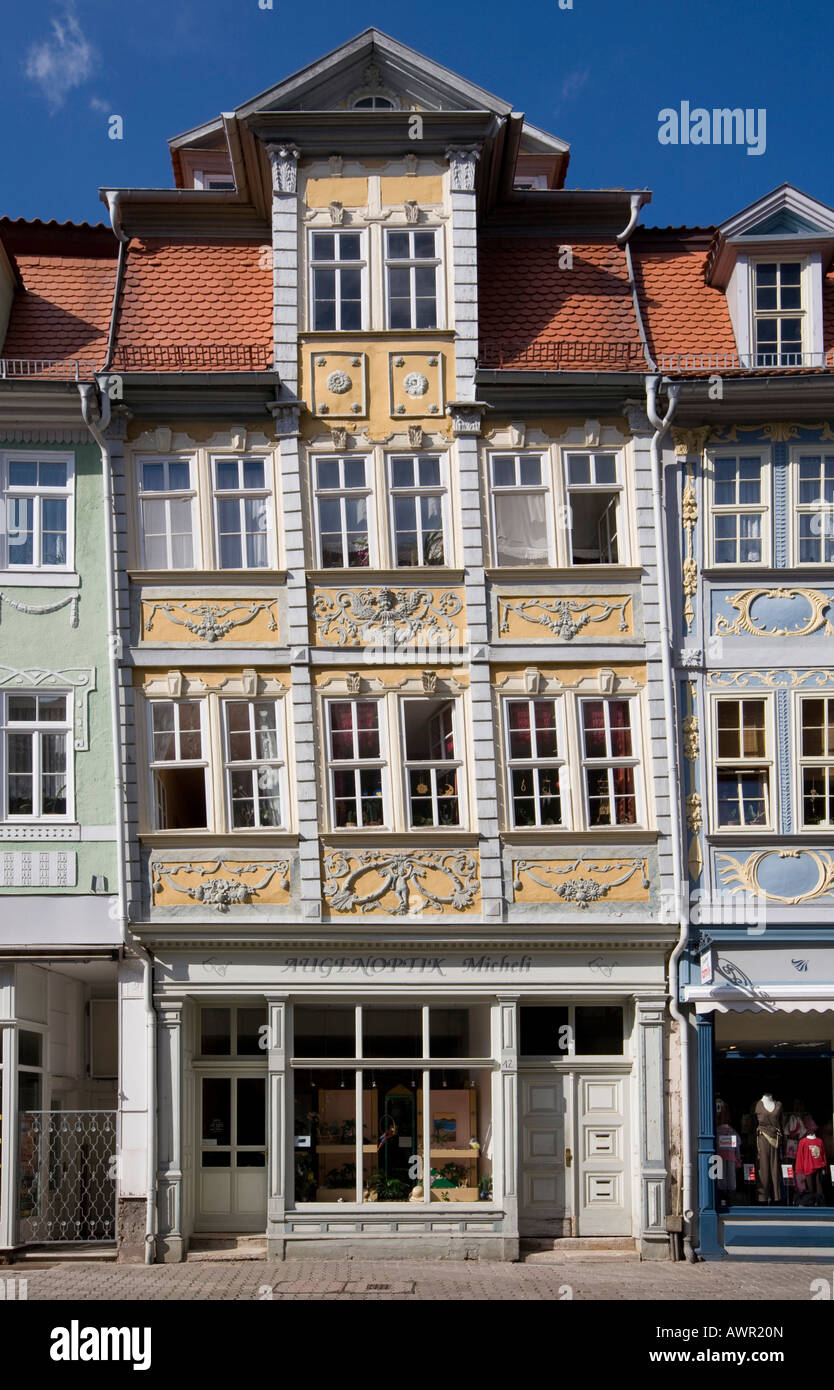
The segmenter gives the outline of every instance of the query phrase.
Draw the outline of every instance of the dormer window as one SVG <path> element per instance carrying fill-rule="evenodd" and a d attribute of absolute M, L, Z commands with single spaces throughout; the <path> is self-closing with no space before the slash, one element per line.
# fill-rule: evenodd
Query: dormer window
<path fill-rule="evenodd" d="M 759 367 L 792 366 L 802 365 L 803 342 L 802 261 L 758 261 L 753 263 L 753 329 L 755 365 Z"/>
<path fill-rule="evenodd" d="M 354 102 L 354 109 L 395 109 L 395 104 L 390 98 L 379 95 L 369 95 L 361 97 Z"/>

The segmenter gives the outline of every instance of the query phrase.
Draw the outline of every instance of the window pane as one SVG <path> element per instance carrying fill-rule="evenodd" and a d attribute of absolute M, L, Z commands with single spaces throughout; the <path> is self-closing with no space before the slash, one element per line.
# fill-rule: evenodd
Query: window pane
<path fill-rule="evenodd" d="M 237 1055 L 266 1056 L 266 1051 L 262 1045 L 265 1040 L 265 1032 L 267 1021 L 267 1012 L 265 1007 L 242 1007 L 237 1009 Z M 261 1141 L 243 1139 L 239 1132 L 238 1143 L 256 1143 Z"/>
<path fill-rule="evenodd" d="M 168 464 L 169 480 L 169 486 L 171 490 L 188 490 L 190 487 L 190 464 L 186 461 L 173 461 Z"/>
<path fill-rule="evenodd" d="M 429 259 L 434 258 L 436 253 L 435 244 L 435 232 L 414 232 L 414 259 Z"/>
<path fill-rule="evenodd" d="M 38 466 L 36 462 L 10 460 L 8 467 L 9 482 L 11 486 L 30 487 L 37 487 L 38 477 Z"/>
<path fill-rule="evenodd" d="M 331 233 L 314 233 L 312 238 L 313 244 L 313 258 L 319 260 L 333 260 L 335 257 L 335 234 Z"/>
<path fill-rule="evenodd" d="M 400 258 L 408 259 L 410 256 L 409 233 L 405 232 L 389 232 L 387 235 L 387 251 L 389 259 Z"/>
<path fill-rule="evenodd" d="M 383 1057 L 392 1058 L 403 1057 L 414 1058 L 422 1056 L 422 1025 L 420 1009 L 407 1007 L 391 1008 L 363 1007 L 363 1055 L 367 1057 Z"/>
<path fill-rule="evenodd" d="M 201 1043 L 200 1050 L 202 1055 L 219 1055 L 226 1056 L 231 1054 L 231 1010 L 226 1008 L 203 1007 L 201 1011 Z"/>
<path fill-rule="evenodd" d="M 18 1059 L 20 1065 L 38 1067 L 42 1065 L 43 1034 L 27 1029 L 20 1029 L 18 1033 L 18 1044 L 19 1050 Z"/>
<path fill-rule="evenodd" d="M 202 1132 L 202 1140 L 213 1145 L 229 1145 L 231 1141 L 231 1079 L 226 1077 L 202 1077 L 202 1109 L 203 1113 Z"/>
<path fill-rule="evenodd" d="M 296 1057 L 350 1058 L 356 1055 L 355 1017 L 354 1008 L 296 1006 L 294 1012 L 294 1029 L 295 1035 L 294 1052 Z"/>
<path fill-rule="evenodd" d="M 567 1052 L 569 1012 L 566 1006 L 520 1006 L 520 1051 L 522 1055 L 533 1056 L 565 1056 Z"/>
<path fill-rule="evenodd" d="M 319 459 L 316 464 L 317 472 L 317 484 L 320 489 L 337 489 L 340 484 L 340 468 L 339 461 L 334 459 Z"/>
<path fill-rule="evenodd" d="M 238 1077 L 236 1081 L 237 1087 L 236 1143 L 240 1145 L 266 1145 L 266 1077 Z M 261 1166 L 241 1163 L 242 1155 L 238 1155 L 238 1166 Z"/>
<path fill-rule="evenodd" d="M 217 490 L 228 489 L 236 489 L 239 484 L 239 466 L 237 461 L 217 461 L 215 465 L 216 473 L 216 486 Z"/>
<path fill-rule="evenodd" d="M 577 1055 L 623 1055 L 623 1008 L 615 1006 L 593 1006 L 577 1005 L 575 1009 L 575 1030 L 574 1049 Z"/>
<path fill-rule="evenodd" d="M 511 456 L 495 456 L 492 460 L 492 470 L 493 482 L 495 486 L 513 486 L 516 481 L 515 457 Z"/>
<path fill-rule="evenodd" d="M 498 565 L 516 566 L 545 565 L 549 563 L 547 528 L 545 512 L 546 498 L 544 493 L 522 493 L 496 494 L 495 501 L 496 533 L 496 558 Z"/>
<path fill-rule="evenodd" d="M 430 1055 L 434 1057 L 451 1057 L 460 1058 L 469 1056 L 469 1009 L 445 1009 L 432 1006 L 430 1010 Z"/>
<path fill-rule="evenodd" d="M 586 485 L 591 482 L 590 465 L 590 455 L 568 455 L 568 467 L 569 483 L 573 485 Z"/>

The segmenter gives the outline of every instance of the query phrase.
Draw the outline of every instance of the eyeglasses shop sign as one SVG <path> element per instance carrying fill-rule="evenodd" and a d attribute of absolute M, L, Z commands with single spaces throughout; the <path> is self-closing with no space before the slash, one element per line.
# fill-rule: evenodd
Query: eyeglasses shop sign
<path fill-rule="evenodd" d="M 421 956 L 406 956 L 375 954 L 355 956 L 333 955 L 294 956 L 282 959 L 278 968 L 279 974 L 298 976 L 313 976 L 320 979 L 339 978 L 393 978 L 399 981 L 412 979 L 476 977 L 495 974 L 511 977 L 530 973 L 533 965 L 533 957 L 529 955 L 495 954 L 480 954 L 461 957 L 431 955 Z"/>

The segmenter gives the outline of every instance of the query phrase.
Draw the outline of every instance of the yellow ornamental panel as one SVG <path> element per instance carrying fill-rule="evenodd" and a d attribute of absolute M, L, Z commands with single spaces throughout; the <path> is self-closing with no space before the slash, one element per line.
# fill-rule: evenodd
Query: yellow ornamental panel
<path fill-rule="evenodd" d="M 389 353 L 389 373 L 390 415 L 396 418 L 408 418 L 429 416 L 442 416 L 444 410 L 443 355 L 436 352 L 422 352 L 408 351 Z"/>
<path fill-rule="evenodd" d="M 347 207 L 365 207 L 368 202 L 368 182 L 366 178 L 353 177 L 339 178 L 307 178 L 305 192 L 305 201 L 309 208 L 327 208 L 331 202 L 338 202 Z"/>
<path fill-rule="evenodd" d="M 188 643 L 228 644 L 235 643 L 249 645 L 259 643 L 279 644 L 278 606 L 276 601 L 220 600 L 211 603 L 190 599 L 181 601 L 171 599 L 163 601 L 142 601 L 142 640 L 146 643 L 167 643 L 181 645 Z"/>
<path fill-rule="evenodd" d="M 509 594 L 504 593 L 497 596 L 498 637 L 505 639 L 530 640 L 535 630 L 540 640 L 547 640 L 548 636 L 556 640 L 569 641 L 579 635 L 590 638 L 633 635 L 632 601 L 630 594 L 566 596 Z"/>
<path fill-rule="evenodd" d="M 158 860 L 151 863 L 152 905 L 157 908 L 198 905 L 224 912 L 233 907 L 250 904 L 288 904 L 290 896 L 290 868 L 288 859 L 253 862 L 245 860 L 215 859 L 201 859 L 190 861 Z"/>
<path fill-rule="evenodd" d="M 383 207 L 400 206 L 407 202 L 412 201 L 422 205 L 443 205 L 443 178 L 439 175 L 407 175 L 405 176 L 383 176 L 380 180 L 380 200 Z"/>
<path fill-rule="evenodd" d="M 646 902 L 649 898 L 649 883 L 646 858 L 642 857 L 612 859 L 597 858 L 531 859 L 515 859 L 513 865 L 513 901 L 519 903 L 537 903 L 560 904 L 581 909 L 598 902 Z"/>
<path fill-rule="evenodd" d="M 312 593 L 310 639 L 313 644 L 324 647 L 426 647 L 439 660 L 444 660 L 444 647 L 460 644 L 465 624 L 463 590 L 443 587 L 401 588 L 363 586 L 359 588 L 315 588 Z"/>
<path fill-rule="evenodd" d="M 313 352 L 311 356 L 312 412 L 321 415 L 355 418 L 366 415 L 367 358 L 363 352 Z"/>
<path fill-rule="evenodd" d="M 415 918 L 479 913 L 481 905 L 478 856 L 467 850 L 453 849 L 404 850 L 396 848 L 325 850 L 323 861 L 323 895 L 331 917 L 376 915 Z"/>

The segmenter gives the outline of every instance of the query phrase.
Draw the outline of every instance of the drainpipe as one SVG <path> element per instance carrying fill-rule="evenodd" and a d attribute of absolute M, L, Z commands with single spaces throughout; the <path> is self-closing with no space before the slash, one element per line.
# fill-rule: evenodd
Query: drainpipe
<path fill-rule="evenodd" d="M 156 1018 L 153 1002 L 153 963 L 151 957 L 129 930 L 126 891 L 126 842 L 124 820 L 125 787 L 121 753 L 121 725 L 118 692 L 120 641 L 117 624 L 113 530 L 114 516 L 110 448 L 104 434 L 110 422 L 111 404 L 104 378 L 105 389 L 97 392 L 94 383 L 78 383 L 83 420 L 100 449 L 102 468 L 102 498 L 105 540 L 105 573 L 107 612 L 107 632 L 111 725 L 114 754 L 114 780 L 118 917 L 123 948 L 128 953 L 138 955 L 143 963 L 148 1062 L 147 1073 L 148 1136 L 147 1195 L 145 1245 L 145 1264 L 153 1264 L 155 1259 L 156 1190 Z"/>
<path fill-rule="evenodd" d="M 663 508 L 663 480 L 661 442 L 673 418 L 680 390 L 680 383 L 667 383 L 669 404 L 662 420 L 657 411 L 657 390 L 661 379 L 655 375 L 646 378 L 647 415 L 655 431 L 651 443 L 653 521 L 657 542 L 659 581 L 659 617 L 661 662 L 664 693 L 664 719 L 670 786 L 670 814 L 673 855 L 673 883 L 679 923 L 679 939 L 670 957 L 668 972 L 668 986 L 671 1016 L 678 1022 L 681 1056 L 682 1144 L 682 1201 L 684 1228 L 683 1247 L 687 1260 L 695 1261 L 691 1238 L 692 1202 L 692 1160 L 689 1124 L 690 1069 L 688 1020 L 679 1009 L 677 994 L 677 968 L 688 937 L 689 921 L 683 894 L 681 792 L 676 725 L 676 700 L 671 658 L 671 635 L 668 594 L 668 558 Z"/>

